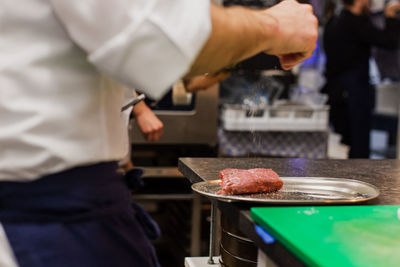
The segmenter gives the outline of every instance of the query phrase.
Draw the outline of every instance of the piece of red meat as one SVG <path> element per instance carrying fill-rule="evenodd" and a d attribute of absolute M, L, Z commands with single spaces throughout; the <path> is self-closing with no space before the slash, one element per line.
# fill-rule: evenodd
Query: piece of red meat
<path fill-rule="evenodd" d="M 219 177 L 221 180 L 221 189 L 217 194 L 230 194 L 228 195 L 241 194 L 255 193 L 264 192 L 272 192 L 277 191 L 281 189 L 283 185 L 283 181 L 279 177 L 272 169 L 256 168 L 247 170 L 239 169 L 225 169 L 219 172 Z"/>

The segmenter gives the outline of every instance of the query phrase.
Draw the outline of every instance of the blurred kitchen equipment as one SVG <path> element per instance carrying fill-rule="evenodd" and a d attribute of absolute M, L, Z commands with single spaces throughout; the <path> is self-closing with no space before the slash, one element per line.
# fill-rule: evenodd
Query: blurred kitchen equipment
<path fill-rule="evenodd" d="M 245 105 L 238 105 L 224 104 L 221 115 L 221 119 L 224 129 L 230 131 L 294 131 L 298 132 L 303 131 L 328 131 L 329 107 L 327 106 L 315 107 L 284 101 L 280 102 L 275 102 L 275 105 L 257 108 L 253 108 Z"/>
<path fill-rule="evenodd" d="M 173 105 L 172 95 L 168 102 L 160 107 L 153 108 L 150 102 L 149 105 L 157 116 L 164 124 L 163 135 L 157 143 L 150 143 L 143 138 L 137 126 L 132 121 L 130 135 L 132 144 L 137 145 L 152 144 L 156 146 L 168 144 L 173 145 L 202 144 L 212 146 L 216 146 L 218 113 L 218 86 L 214 86 L 206 90 L 201 91 L 193 95 L 190 105 Z"/>
<path fill-rule="evenodd" d="M 176 106 L 179 105 L 190 105 L 192 100 L 192 93 L 187 93 L 185 86 L 182 80 L 180 80 L 173 85 L 172 94 L 172 104 Z"/>
<path fill-rule="evenodd" d="M 328 95 L 320 93 L 318 91 L 304 87 L 298 86 L 300 87 L 291 88 L 289 96 L 291 101 L 297 103 L 298 103 L 306 105 L 313 107 L 319 107 L 323 106 L 327 103 L 328 99 Z"/>
<path fill-rule="evenodd" d="M 280 70 L 267 70 L 259 71 L 244 70 L 232 72 L 232 75 L 222 82 L 220 86 L 220 104 L 241 104 L 252 107 L 262 107 L 268 105 L 273 105 L 276 100 L 287 97 L 289 91 L 291 79 L 291 74 Z"/>

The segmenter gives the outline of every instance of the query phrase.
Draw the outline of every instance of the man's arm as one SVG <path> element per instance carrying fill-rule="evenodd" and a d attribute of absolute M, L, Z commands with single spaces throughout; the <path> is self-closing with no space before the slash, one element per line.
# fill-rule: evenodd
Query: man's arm
<path fill-rule="evenodd" d="M 202 90 L 204 90 L 219 82 L 224 80 L 230 76 L 230 72 L 217 72 L 219 73 L 202 75 L 193 77 L 185 81 L 185 88 L 187 92 L 196 92 Z"/>
<path fill-rule="evenodd" d="M 242 7 L 233 7 L 225 8 L 214 5 L 211 6 L 212 33 L 200 52 L 190 70 L 186 75 L 188 77 L 208 72 L 215 72 L 227 66 L 237 63 L 258 53 L 263 51 L 269 54 L 279 56 L 283 69 L 289 69 L 310 56 L 315 47 L 317 38 L 318 24 L 317 20 L 312 12 L 312 8 L 310 5 L 300 4 L 293 0 L 286 0 L 273 7 L 263 10 L 254 10 Z"/>
<path fill-rule="evenodd" d="M 156 99 L 160 98 L 174 82 L 185 75 L 189 77 L 207 73 L 213 73 L 263 51 L 279 56 L 283 68 L 289 69 L 311 55 L 317 38 L 317 19 L 313 16 L 311 6 L 297 3 L 293 0 L 286 0 L 275 6 L 265 10 L 253 10 L 241 7 L 224 8 L 212 4 L 210 17 L 210 4 L 208 0 L 176 0 L 172 1 L 158 0 L 68 0 L 50 0 L 54 12 L 59 20 L 65 27 L 72 41 L 88 53 L 88 59 L 100 71 L 131 88 L 143 88 L 146 94 Z"/>

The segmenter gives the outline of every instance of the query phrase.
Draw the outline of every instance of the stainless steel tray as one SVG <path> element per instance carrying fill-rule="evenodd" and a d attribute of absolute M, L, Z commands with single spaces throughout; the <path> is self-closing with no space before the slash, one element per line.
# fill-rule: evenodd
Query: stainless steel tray
<path fill-rule="evenodd" d="M 217 193 L 220 189 L 220 180 L 212 180 L 193 184 L 192 189 L 196 192 L 209 198 L 230 202 L 237 201 L 265 203 L 278 204 L 319 204 L 352 203 L 367 201 L 378 197 L 379 193 L 378 188 L 370 184 L 361 181 L 341 178 L 309 177 L 281 177 L 284 183 L 282 189 L 277 192 L 269 193 L 248 194 L 240 195 L 218 195 Z"/>

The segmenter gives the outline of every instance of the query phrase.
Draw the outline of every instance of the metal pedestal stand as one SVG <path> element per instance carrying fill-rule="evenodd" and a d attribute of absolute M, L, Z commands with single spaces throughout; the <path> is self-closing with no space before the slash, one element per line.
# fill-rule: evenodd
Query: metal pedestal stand
<path fill-rule="evenodd" d="M 218 264 L 216 263 L 215 263 L 213 258 L 215 251 L 215 243 L 216 223 L 216 216 L 217 204 L 215 200 L 211 200 L 211 209 L 210 228 L 210 232 L 209 251 L 209 255 L 208 264 L 212 265 L 213 264 Z"/>

